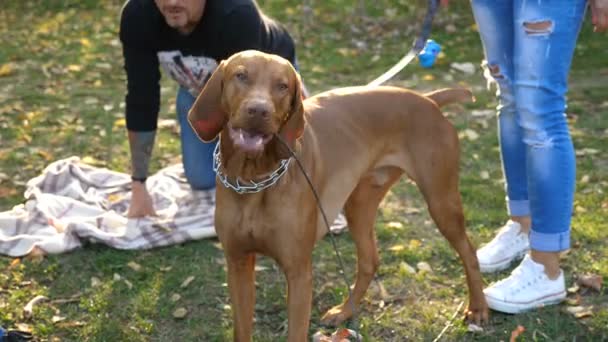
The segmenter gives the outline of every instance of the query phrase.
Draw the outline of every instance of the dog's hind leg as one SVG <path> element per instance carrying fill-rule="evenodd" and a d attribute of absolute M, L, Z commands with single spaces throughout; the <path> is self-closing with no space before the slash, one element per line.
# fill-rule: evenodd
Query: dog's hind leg
<path fill-rule="evenodd" d="M 378 206 L 391 186 L 399 178 L 402 173 L 401 169 L 388 167 L 372 172 L 371 176 L 366 176 L 357 186 L 348 199 L 344 207 L 344 211 L 351 234 L 356 246 L 357 256 L 357 271 L 355 285 L 351 293 L 352 297 L 347 298 L 343 303 L 332 308 L 322 317 L 322 324 L 329 325 L 337 325 L 352 316 L 353 305 L 356 310 L 359 304 L 376 272 L 379 262 L 374 227 Z"/>
<path fill-rule="evenodd" d="M 431 216 L 442 234 L 449 242 L 459 255 L 465 270 L 469 294 L 469 305 L 466 314 L 467 318 L 477 323 L 488 320 L 488 308 L 482 288 L 483 284 L 475 249 L 466 233 L 461 197 L 458 188 L 458 172 L 453 171 L 458 169 L 458 153 L 444 150 L 443 154 L 435 153 L 436 159 L 428 158 L 419 158 L 415 164 L 419 171 L 425 169 L 424 173 L 417 171 L 416 182 L 426 201 Z"/>
<path fill-rule="evenodd" d="M 243 342 L 251 341 L 255 300 L 255 273 L 254 271 L 256 258 L 254 253 L 250 253 L 245 255 L 234 256 L 226 254 L 228 274 L 228 283 L 231 302 L 232 306 L 234 327 L 234 341 Z"/>

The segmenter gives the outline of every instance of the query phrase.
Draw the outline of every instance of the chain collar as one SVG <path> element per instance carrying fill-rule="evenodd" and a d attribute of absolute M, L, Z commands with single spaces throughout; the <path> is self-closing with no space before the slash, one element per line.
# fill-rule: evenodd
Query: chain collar
<path fill-rule="evenodd" d="M 276 184 L 280 178 L 284 175 L 288 168 L 292 158 L 281 159 L 278 167 L 267 177 L 257 182 L 251 180 L 243 185 L 237 176 L 235 184 L 231 183 L 221 169 L 221 162 L 220 143 L 218 142 L 215 148 L 213 158 L 213 169 L 221 183 L 227 188 L 231 189 L 239 194 L 250 193 L 257 193 Z"/>

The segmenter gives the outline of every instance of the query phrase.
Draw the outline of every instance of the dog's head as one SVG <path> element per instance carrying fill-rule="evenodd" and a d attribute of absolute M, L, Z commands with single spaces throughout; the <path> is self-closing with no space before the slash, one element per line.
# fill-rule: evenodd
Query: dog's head
<path fill-rule="evenodd" d="M 229 130 L 229 135 L 233 143 L 237 148 L 246 152 L 261 152 L 275 134 L 279 135 L 293 148 L 297 139 L 303 134 L 305 122 L 303 112 L 301 82 L 298 74 L 289 61 L 281 57 L 253 50 L 249 50 L 234 55 L 221 63 L 212 75 L 193 105 L 188 116 L 189 123 L 200 138 L 206 142 L 214 140 L 223 129 Z"/>

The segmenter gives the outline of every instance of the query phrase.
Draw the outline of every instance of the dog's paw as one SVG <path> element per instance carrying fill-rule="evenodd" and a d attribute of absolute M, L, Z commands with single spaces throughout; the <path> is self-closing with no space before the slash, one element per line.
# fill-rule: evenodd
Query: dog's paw
<path fill-rule="evenodd" d="M 473 323 L 477 325 L 483 325 L 489 321 L 489 309 L 487 305 L 484 300 L 484 303 L 479 305 L 469 304 L 469 306 L 465 312 L 465 316 L 464 318 L 466 322 Z"/>
<path fill-rule="evenodd" d="M 352 316 L 352 311 L 350 307 L 344 303 L 332 308 L 325 313 L 321 319 L 321 324 L 327 326 L 337 326 Z"/>

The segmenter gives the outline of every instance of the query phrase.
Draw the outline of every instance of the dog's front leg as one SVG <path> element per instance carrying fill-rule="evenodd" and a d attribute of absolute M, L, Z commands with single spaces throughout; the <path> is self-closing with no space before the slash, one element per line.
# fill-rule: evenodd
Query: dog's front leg
<path fill-rule="evenodd" d="M 312 301 L 312 266 L 310 258 L 297 263 L 285 270 L 288 286 L 288 342 L 303 342 L 307 340 L 308 330 L 309 326 Z"/>
<path fill-rule="evenodd" d="M 226 253 L 228 273 L 228 283 L 233 315 L 233 321 L 234 341 L 243 342 L 251 341 L 255 300 L 255 274 L 254 270 L 255 266 L 255 253 L 234 256 Z"/>

